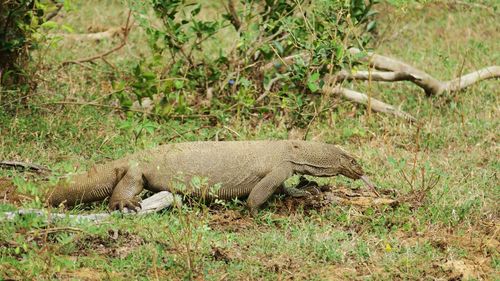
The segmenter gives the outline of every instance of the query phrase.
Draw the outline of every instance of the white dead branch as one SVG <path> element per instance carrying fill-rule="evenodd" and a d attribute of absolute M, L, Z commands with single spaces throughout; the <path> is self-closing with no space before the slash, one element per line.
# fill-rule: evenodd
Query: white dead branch
<path fill-rule="evenodd" d="M 417 85 L 423 89 L 428 96 L 460 91 L 480 81 L 488 79 L 500 78 L 500 66 L 490 66 L 448 81 L 441 81 L 422 71 L 406 63 L 393 58 L 376 54 L 372 52 L 368 52 L 366 57 L 362 58 L 361 61 L 367 62 L 370 70 L 353 71 L 343 70 L 333 75 L 327 75 L 322 79 L 332 86 L 323 87 L 323 93 L 331 93 L 339 95 L 353 102 L 364 104 L 369 104 L 371 109 L 375 111 L 392 114 L 410 121 L 416 121 L 415 117 L 393 106 L 376 99 L 369 97 L 365 94 L 341 87 L 340 84 L 344 81 L 368 81 L 385 82 L 408 81 Z M 281 58 L 273 62 L 268 63 L 260 67 L 260 72 L 265 72 L 276 68 L 279 72 L 284 70 L 283 67 L 294 63 L 296 59 L 308 60 L 308 54 L 302 53 Z M 350 48 L 349 51 L 352 55 L 360 54 L 361 50 L 354 48 Z M 268 93 L 264 93 L 258 100 L 262 100 Z"/>
<path fill-rule="evenodd" d="M 371 110 L 378 112 L 387 113 L 392 114 L 398 117 L 401 117 L 409 121 L 414 122 L 416 121 L 416 118 L 409 114 L 391 105 L 385 103 L 377 99 L 369 97 L 365 94 L 355 91 L 349 89 L 343 88 L 338 85 L 332 87 L 326 86 L 322 88 L 323 93 L 333 94 L 340 95 L 350 101 L 366 105 L 370 104 Z"/>
<path fill-rule="evenodd" d="M 51 213 L 46 210 L 32 209 L 21 209 L 21 210 L 9 212 L 5 212 L 0 216 L 0 220 L 13 220 L 16 216 L 29 215 L 33 215 L 45 217 L 49 221 L 53 221 L 63 219 L 69 219 L 76 222 L 87 221 L 100 222 L 111 216 L 111 213 L 100 213 L 84 215 L 73 215 L 61 213 Z M 128 215 L 142 215 L 157 212 L 170 206 L 177 201 L 173 194 L 167 191 L 163 191 L 155 194 L 145 199 L 141 203 L 141 209 L 137 212 L 125 210 L 123 211 Z"/>
<path fill-rule="evenodd" d="M 388 71 L 390 72 L 359 72 L 352 74 L 342 72 L 339 78 L 364 80 L 381 81 L 391 82 L 404 80 L 412 82 L 424 89 L 427 95 L 438 95 L 447 92 L 454 92 L 462 90 L 482 80 L 496 78 L 500 78 L 500 66 L 490 66 L 454 79 L 449 81 L 441 81 L 435 78 L 423 71 L 396 59 L 368 52 L 368 56 L 361 60 L 368 62 L 370 67 L 380 70 Z M 351 54 L 358 54 L 362 52 L 358 49 L 354 48 L 349 49 Z"/>
<path fill-rule="evenodd" d="M 346 70 L 342 70 L 328 79 L 338 82 L 358 80 L 365 81 L 369 80 L 370 81 L 394 82 L 399 81 L 413 81 L 419 78 L 408 73 L 402 72 L 387 72 L 372 70 L 374 71 L 356 71 L 352 73 Z"/>

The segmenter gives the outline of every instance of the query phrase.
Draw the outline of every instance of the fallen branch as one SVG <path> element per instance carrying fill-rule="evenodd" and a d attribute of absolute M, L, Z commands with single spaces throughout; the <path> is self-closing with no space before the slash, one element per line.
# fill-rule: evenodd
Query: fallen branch
<path fill-rule="evenodd" d="M 340 95 L 345 98 L 351 101 L 358 103 L 367 105 L 369 102 L 371 109 L 377 112 L 389 113 L 407 120 L 413 122 L 417 121 L 417 119 L 411 115 L 379 100 L 369 97 L 365 94 L 341 87 L 337 85 L 338 86 L 324 86 L 322 89 L 323 93 L 333 94 Z"/>
<path fill-rule="evenodd" d="M 61 213 L 51 213 L 46 210 L 26 209 L 21 209 L 21 210 L 10 212 L 4 212 L 0 219 L 9 220 L 13 220 L 16 216 L 25 215 L 33 215 L 46 217 L 47 221 L 53 221 L 67 218 L 78 222 L 87 221 L 100 222 L 111 216 L 111 213 L 102 213 L 83 215 L 73 215 Z M 173 194 L 167 191 L 162 191 L 151 196 L 145 199 L 141 202 L 141 209 L 137 212 L 124 210 L 124 213 L 128 215 L 142 215 L 157 212 L 170 206 L 176 201 Z"/>
<path fill-rule="evenodd" d="M 368 62 L 369 66 L 381 70 L 389 71 L 394 74 L 388 74 L 376 73 L 381 77 L 389 77 L 389 75 L 393 75 L 397 78 L 405 77 L 409 79 L 391 80 L 389 79 L 377 81 L 400 81 L 405 80 L 410 81 L 423 88 L 425 92 L 428 96 L 441 94 L 445 92 L 455 92 L 466 88 L 473 84 L 486 79 L 496 78 L 500 78 L 500 66 L 490 66 L 457 78 L 450 81 L 441 81 L 422 71 L 408 64 L 395 59 L 370 52 L 368 52 L 368 56 L 361 60 Z M 360 75 L 354 74 L 353 78 L 357 75 L 356 79 L 363 80 L 373 79 L 368 75 Z M 349 49 L 351 54 L 358 54 L 362 52 L 358 49 L 354 48 Z"/>
<path fill-rule="evenodd" d="M 370 71 L 358 71 L 351 73 L 346 70 L 343 70 L 332 76 L 327 76 L 327 80 L 328 79 L 337 83 L 344 81 L 360 80 L 365 81 L 365 80 L 374 81 L 390 82 L 403 81 L 413 81 L 419 78 L 405 72 L 392 72 Z"/>
<path fill-rule="evenodd" d="M 124 47 L 127 43 L 129 33 L 132 25 L 131 24 L 130 20 L 131 14 L 131 10 L 129 10 L 125 26 L 123 29 L 123 35 L 122 42 L 117 46 L 110 50 L 100 54 L 93 56 L 76 60 L 62 62 L 62 66 L 65 66 L 71 64 L 80 64 L 85 62 L 89 62 L 93 61 L 97 59 L 101 59 L 105 60 L 105 57 L 111 54 L 112 53 L 117 51 Z"/>
<path fill-rule="evenodd" d="M 0 161 L 0 168 L 1 166 L 8 167 L 13 167 L 17 168 L 20 167 L 24 169 L 33 170 L 37 172 L 50 172 L 50 168 L 49 170 L 47 167 L 37 164 L 24 162 L 14 161 Z"/>

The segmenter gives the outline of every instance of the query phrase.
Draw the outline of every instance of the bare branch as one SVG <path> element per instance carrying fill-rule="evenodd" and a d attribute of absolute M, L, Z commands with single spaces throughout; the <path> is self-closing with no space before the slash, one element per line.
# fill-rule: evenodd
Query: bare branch
<path fill-rule="evenodd" d="M 300 54 L 296 54 L 281 58 L 281 57 L 277 60 L 268 63 L 260 67 L 260 72 L 263 72 L 271 70 L 273 68 L 280 68 L 283 66 L 285 66 L 293 63 L 295 59 L 300 58 L 306 59 L 308 58 L 306 54 L 304 53 L 298 53 Z"/>
<path fill-rule="evenodd" d="M 469 86 L 482 80 L 494 78 L 500 78 L 500 66 L 491 66 L 449 81 L 441 81 L 422 71 L 408 64 L 395 59 L 370 52 L 368 52 L 368 56 L 363 59 L 363 60 L 368 62 L 370 66 L 380 70 L 383 70 L 398 73 L 396 76 L 403 77 L 405 76 L 409 78 L 408 80 L 423 88 L 427 95 L 438 95 L 444 92 L 454 92 L 459 91 Z M 351 54 L 358 54 L 362 52 L 358 49 L 354 48 L 349 49 Z M 359 76 L 359 80 L 369 80 L 367 79 L 361 79 L 363 76 Z M 381 81 L 391 81 L 389 80 L 378 80 Z M 395 81 L 402 81 L 400 80 L 392 80 Z"/>
<path fill-rule="evenodd" d="M 452 92 L 459 91 L 470 86 L 471 85 L 479 81 L 489 79 L 496 78 L 500 78 L 500 66 L 490 66 L 468 74 L 454 79 L 450 81 L 444 82 L 448 91 Z"/>
<path fill-rule="evenodd" d="M 52 38 L 55 37 L 62 37 L 66 39 L 77 41 L 100 41 L 100 40 L 112 38 L 116 36 L 121 33 L 125 33 L 122 27 L 116 27 L 114 28 L 109 28 L 108 30 L 100 32 L 93 33 L 75 34 L 57 33 L 48 35 Z"/>
<path fill-rule="evenodd" d="M 328 93 L 340 95 L 345 98 L 351 101 L 362 104 L 368 104 L 370 101 L 371 109 L 378 112 L 389 113 L 407 120 L 413 122 L 417 121 L 417 119 L 411 115 L 379 100 L 369 97 L 365 94 L 348 89 L 337 86 L 332 87 L 328 86 L 324 86 L 322 90 L 324 93 Z"/>
<path fill-rule="evenodd" d="M 232 0 L 228 0 L 228 9 L 231 17 L 230 22 L 235 28 L 237 32 L 240 28 L 241 26 L 241 21 L 240 21 L 236 10 L 234 4 Z"/>
<path fill-rule="evenodd" d="M 0 168 L 1 166 L 14 167 L 21 167 L 24 169 L 26 169 L 33 170 L 37 172 L 50 172 L 50 168 L 49 170 L 48 168 L 38 164 L 30 163 L 15 161 L 0 161 Z"/>
<path fill-rule="evenodd" d="M 62 3 L 57 3 L 56 5 L 56 9 L 50 13 L 49 13 L 45 19 L 45 21 L 49 21 L 56 16 L 57 16 L 61 9 L 62 9 L 63 5 Z"/>
<path fill-rule="evenodd" d="M 66 61 L 62 63 L 62 67 L 70 64 L 80 64 L 84 62 L 89 62 L 98 59 L 102 59 L 110 54 L 119 50 L 124 47 L 127 43 L 128 36 L 131 28 L 130 18 L 131 16 L 131 10 L 129 10 L 125 26 L 123 29 L 123 38 L 121 43 L 117 46 L 110 50 L 100 54 L 93 56 L 76 60 L 70 61 Z"/>
<path fill-rule="evenodd" d="M 384 82 L 407 81 L 413 81 L 419 79 L 419 78 L 409 73 L 403 72 L 392 72 L 370 71 L 357 71 L 353 73 L 349 73 L 347 70 L 343 70 L 332 76 L 327 77 L 327 79 L 331 79 L 337 83 L 347 80 L 347 81 L 356 80 L 361 80 L 380 81 Z"/>

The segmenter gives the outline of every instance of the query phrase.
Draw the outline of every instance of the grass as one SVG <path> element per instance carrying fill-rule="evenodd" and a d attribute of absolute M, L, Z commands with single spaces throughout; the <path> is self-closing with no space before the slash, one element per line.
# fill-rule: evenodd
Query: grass
<path fill-rule="evenodd" d="M 78 280 L 121 279 L 274 280 L 278 279 L 337 280 L 355 279 L 370 280 L 423 280 L 460 278 L 475 280 L 496 280 L 500 274 L 499 211 L 498 151 L 499 105 L 498 81 L 485 81 L 453 96 L 426 98 L 419 88 L 406 83 L 371 85 L 372 94 L 417 116 L 420 121 L 416 126 L 381 114 L 367 114 L 364 108 L 339 99 L 328 120 L 314 120 L 308 132 L 309 139 L 336 143 L 357 155 L 372 178 L 384 190 L 395 189 L 402 204 L 394 206 L 359 206 L 347 203 L 311 208 L 300 205 L 287 209 L 287 199 L 276 198 L 253 220 L 242 203 L 235 203 L 219 206 L 195 205 L 142 217 L 113 217 L 108 223 L 98 224 L 63 221 L 51 224 L 30 216 L 0 223 L 0 279 L 74 279 Z M 27 107 L 13 115 L 0 111 L 0 158 L 44 164 L 52 169 L 50 184 L 63 174 L 85 170 L 94 164 L 117 158 L 131 152 L 169 142 L 204 140 L 284 139 L 301 137 L 306 131 L 296 128 L 289 130 L 284 122 L 245 120 L 227 117 L 217 125 L 195 130 L 211 123 L 202 119 L 164 121 L 128 115 L 105 108 L 56 104 L 61 100 L 101 102 L 111 90 L 112 69 L 101 63 L 89 70 L 76 65 L 60 70 L 53 69 L 43 73 L 44 79 Z M 381 30 L 389 29 L 387 39 L 376 49 L 379 53 L 400 58 L 442 79 L 485 66 L 500 64 L 498 16 L 481 6 L 461 4 L 445 4 L 441 3 L 382 5 L 380 18 Z M 3 168 L 0 172 L 0 189 L 9 200 L 0 201 L 0 211 L 43 206 L 44 194 L 50 185 L 38 175 Z M 120 4 L 113 1 L 74 2 L 77 10 L 58 20 L 72 26 L 81 33 L 89 26 L 117 26 L 124 20 L 126 12 Z M 70 58 L 82 57 L 111 48 L 117 41 L 97 43 L 63 42 L 43 53 L 45 63 L 55 65 Z M 109 59 L 119 67 L 147 54 L 144 35 L 134 29 L 127 47 Z M 340 178 L 320 182 L 337 187 L 361 187 L 359 183 Z M 367 90 L 366 85 L 356 84 L 353 88 Z M 105 209 L 101 204 L 91 211 Z M 152 128 L 137 133 L 140 127 Z M 14 187 L 17 193 L 5 193 Z M 434 187 L 432 179 L 439 179 Z"/>

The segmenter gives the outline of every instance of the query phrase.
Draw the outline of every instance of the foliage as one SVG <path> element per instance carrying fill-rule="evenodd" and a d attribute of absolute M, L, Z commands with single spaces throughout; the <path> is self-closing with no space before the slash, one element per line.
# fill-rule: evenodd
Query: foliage
<path fill-rule="evenodd" d="M 119 85 L 120 89 L 127 89 L 135 95 L 125 95 L 119 90 L 119 96 L 122 106 L 130 106 L 134 99 L 141 100 L 145 98 L 157 100 L 155 111 L 160 115 L 200 113 L 229 114 L 236 112 L 243 115 L 254 114 L 271 116 L 289 114 L 300 124 L 305 125 L 313 115 L 318 102 L 315 95 L 323 85 L 322 76 L 349 62 L 345 50 L 347 46 L 364 45 L 371 39 L 370 32 L 375 29 L 372 6 L 376 1 L 355 0 L 349 1 L 330 1 L 326 0 L 306 1 L 241 1 L 237 3 L 229 2 L 224 15 L 218 17 L 212 12 L 210 4 L 193 3 L 180 0 L 172 1 L 153 0 L 146 3 L 142 1 L 131 1 L 130 6 L 135 12 L 137 21 L 147 34 L 149 46 L 153 53 L 152 58 L 143 60 L 136 64 L 131 73 L 132 78 L 126 86 Z M 282 63 L 288 56 L 298 56 L 290 63 Z M 266 64 L 277 62 L 266 71 L 262 69 Z M 147 13 L 152 6 L 156 18 Z M 228 45 L 219 43 L 228 40 L 233 41 Z"/>

